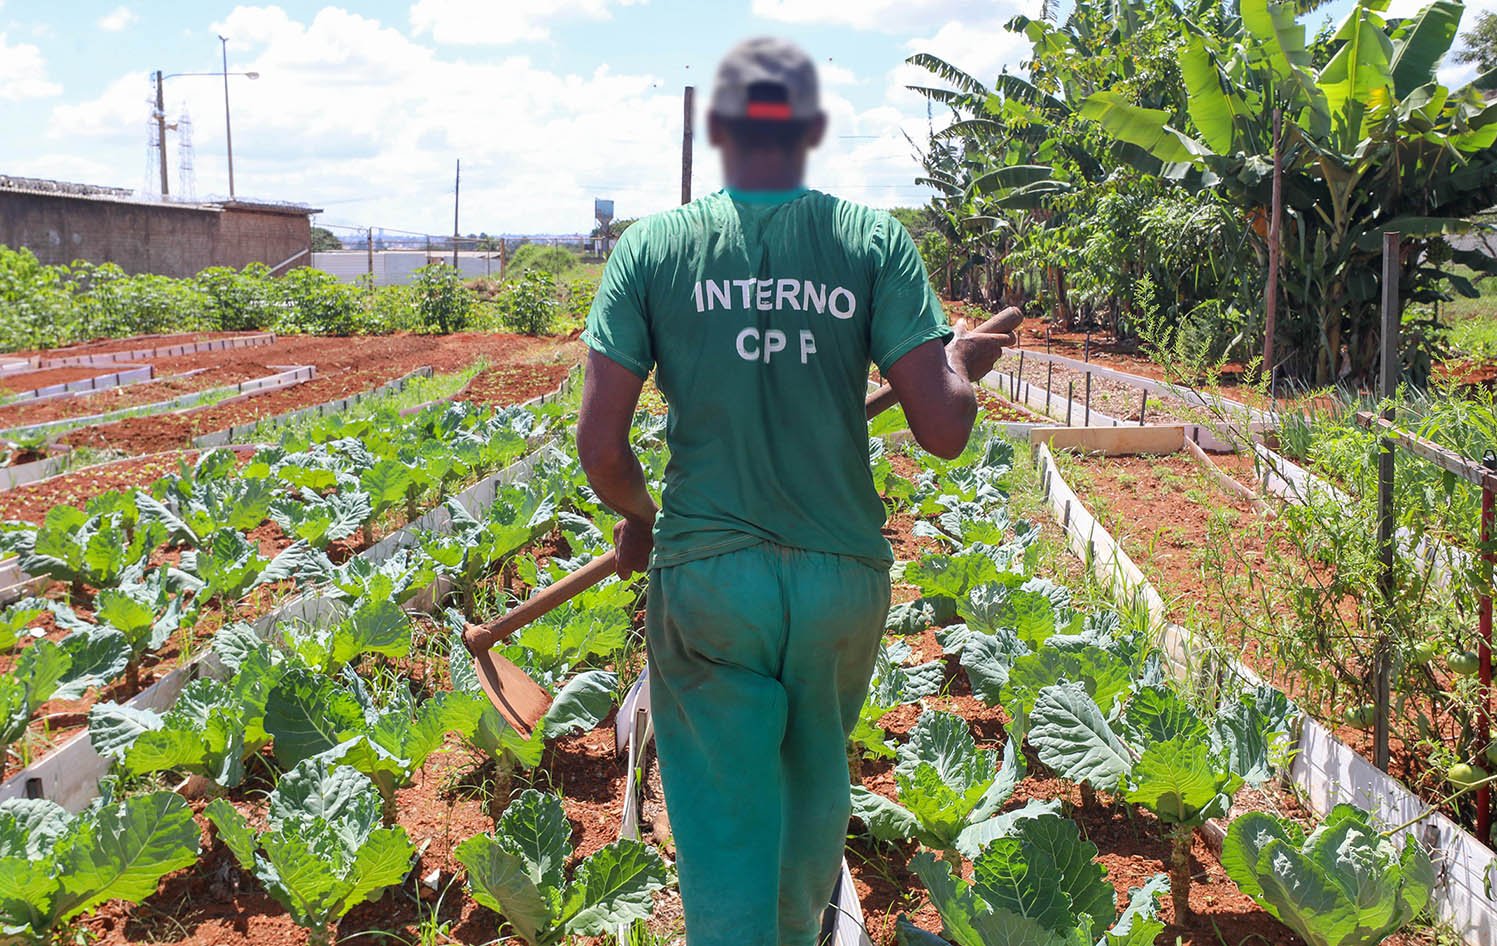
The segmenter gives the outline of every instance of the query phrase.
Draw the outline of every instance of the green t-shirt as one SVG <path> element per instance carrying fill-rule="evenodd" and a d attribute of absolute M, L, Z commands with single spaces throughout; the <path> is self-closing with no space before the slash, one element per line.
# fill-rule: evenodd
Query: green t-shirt
<path fill-rule="evenodd" d="M 582 337 L 588 346 L 645 379 L 653 367 L 670 411 L 666 437 L 671 453 L 655 535 L 654 567 L 663 567 L 732 551 L 762 541 L 889 564 L 893 554 L 881 531 L 886 516 L 870 472 L 864 401 L 870 360 L 883 371 L 916 346 L 951 334 L 912 238 L 889 214 L 804 189 L 786 194 L 718 192 L 640 221 L 625 231 L 608 262 Z"/>

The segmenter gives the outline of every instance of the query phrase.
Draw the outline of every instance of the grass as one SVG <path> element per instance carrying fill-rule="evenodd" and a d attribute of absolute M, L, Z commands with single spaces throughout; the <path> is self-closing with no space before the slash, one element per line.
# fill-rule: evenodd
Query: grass
<path fill-rule="evenodd" d="M 490 365 L 486 359 L 480 358 L 460 371 L 413 378 L 400 390 L 367 398 L 341 413 L 346 419 L 353 420 L 371 416 L 387 408 L 399 411 L 454 395 L 474 377 Z M 254 443 L 277 437 L 303 438 L 327 415 L 311 413 L 288 422 L 265 421 L 258 425 L 247 439 Z"/>
<path fill-rule="evenodd" d="M 1449 342 L 1453 350 L 1460 355 L 1481 361 L 1497 360 L 1497 277 L 1476 278 L 1478 274 L 1466 267 L 1458 267 L 1459 272 L 1474 282 L 1481 295 L 1477 298 L 1458 297 L 1440 306 L 1440 320 L 1450 328 Z"/>

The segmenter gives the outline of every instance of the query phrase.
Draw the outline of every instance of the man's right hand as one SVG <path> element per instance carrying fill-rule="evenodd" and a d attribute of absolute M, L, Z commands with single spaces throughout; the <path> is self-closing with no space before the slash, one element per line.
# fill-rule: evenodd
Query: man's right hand
<path fill-rule="evenodd" d="M 1005 348 L 1016 347 L 1017 341 L 1015 334 L 973 334 L 966 320 L 959 320 L 954 327 L 955 336 L 946 348 L 948 360 L 954 370 L 964 374 L 966 379 L 975 383 L 989 373 Z"/>

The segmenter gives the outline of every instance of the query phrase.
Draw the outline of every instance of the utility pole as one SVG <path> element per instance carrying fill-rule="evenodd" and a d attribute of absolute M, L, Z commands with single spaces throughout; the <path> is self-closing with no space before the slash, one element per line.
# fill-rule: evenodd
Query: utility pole
<path fill-rule="evenodd" d="M 158 148 L 161 194 L 163 200 L 169 195 L 168 179 L 168 165 L 166 149 L 166 125 L 164 109 L 163 74 L 161 70 L 156 70 L 155 75 L 156 99 L 155 112 L 158 134 Z"/>
<path fill-rule="evenodd" d="M 226 139 L 228 163 L 229 197 L 232 201 L 235 197 L 235 191 L 232 149 L 232 136 L 229 103 L 229 91 L 227 62 L 226 37 L 219 35 L 222 47 L 223 75 L 225 106 Z"/>
<path fill-rule="evenodd" d="M 682 155 L 681 204 L 686 204 L 691 202 L 691 191 L 694 105 L 694 86 L 686 86 L 684 94 L 684 115 Z"/>
<path fill-rule="evenodd" d="M 458 251 L 459 229 L 459 203 L 460 181 L 460 159 L 457 159 L 455 172 L 454 195 L 454 220 L 452 262 L 454 269 L 459 269 Z"/>
<path fill-rule="evenodd" d="M 1265 332 L 1263 368 L 1268 374 L 1270 391 L 1274 390 L 1274 343 L 1275 339 L 1280 257 L 1282 197 L 1281 110 L 1276 108 L 1273 113 L 1273 166 L 1270 217 L 1268 224 L 1268 270 L 1265 294 Z"/>

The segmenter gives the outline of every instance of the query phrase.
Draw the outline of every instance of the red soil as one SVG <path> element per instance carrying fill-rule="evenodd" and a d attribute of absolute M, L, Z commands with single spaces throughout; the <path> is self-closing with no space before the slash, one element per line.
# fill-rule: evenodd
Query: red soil
<path fill-rule="evenodd" d="M 76 431 L 64 438 L 71 444 L 116 449 L 137 454 L 187 446 L 194 437 L 292 410 L 361 393 L 427 365 L 440 374 L 458 370 L 483 357 L 496 364 L 536 361 L 555 348 L 554 341 L 510 335 L 472 333 L 448 336 L 418 336 L 406 335 L 347 338 L 287 337 L 268 348 L 247 349 L 244 356 L 275 364 L 316 366 L 319 376 L 307 383 L 234 402 L 183 413 L 130 419 Z M 171 360 L 173 369 L 222 363 L 224 353 L 215 352 Z"/>

